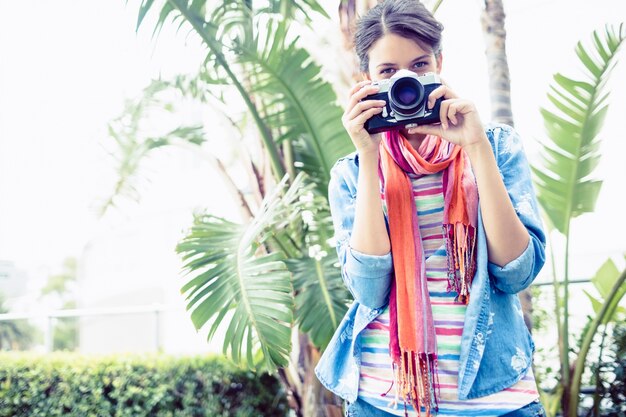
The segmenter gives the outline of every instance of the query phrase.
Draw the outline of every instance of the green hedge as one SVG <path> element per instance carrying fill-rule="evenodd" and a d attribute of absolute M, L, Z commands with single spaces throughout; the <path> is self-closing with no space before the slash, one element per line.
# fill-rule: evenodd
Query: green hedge
<path fill-rule="evenodd" d="M 88 417 L 113 416 L 144 417 L 257 416 L 287 416 L 288 408 L 283 390 L 275 378 L 266 374 L 259 375 L 241 370 L 220 357 L 176 357 L 161 355 L 123 355 L 92 357 L 68 353 L 41 355 L 19 353 L 0 353 L 0 417 L 29 416 L 53 417 L 57 416 Z"/>

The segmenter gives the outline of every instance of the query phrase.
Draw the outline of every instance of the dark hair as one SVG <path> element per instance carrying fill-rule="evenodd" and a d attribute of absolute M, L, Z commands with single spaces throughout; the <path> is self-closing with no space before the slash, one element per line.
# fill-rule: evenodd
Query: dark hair
<path fill-rule="evenodd" d="M 435 19 L 430 11 L 418 0 L 382 0 L 357 21 L 353 40 L 356 53 L 360 62 L 360 70 L 367 73 L 369 69 L 369 51 L 373 44 L 386 34 L 391 33 L 414 40 L 423 48 L 427 45 L 437 57 L 441 52 L 441 33 L 443 29 L 443 25 Z"/>

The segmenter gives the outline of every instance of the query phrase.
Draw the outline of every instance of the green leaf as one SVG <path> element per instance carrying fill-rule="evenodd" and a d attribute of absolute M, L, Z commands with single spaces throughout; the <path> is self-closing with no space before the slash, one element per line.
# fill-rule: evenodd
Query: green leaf
<path fill-rule="evenodd" d="M 591 49 L 579 41 L 575 49 L 578 57 L 588 71 L 586 79 L 576 80 L 560 74 L 555 74 L 548 97 L 554 109 L 541 109 L 545 127 L 549 140 L 542 140 L 541 159 L 532 166 L 538 199 L 550 221 L 560 233 L 568 235 L 570 220 L 575 217 L 594 210 L 602 182 L 592 178 L 599 161 L 600 132 L 608 109 L 608 98 L 609 92 L 605 90 L 606 84 L 617 59 L 617 53 L 621 45 L 626 38 L 623 23 L 618 29 L 608 24 L 603 39 L 597 31 L 593 31 Z"/>
<path fill-rule="evenodd" d="M 588 53 L 583 47 L 581 42 L 579 42 L 576 48 L 576 52 L 579 58 L 583 63 L 587 69 L 591 72 L 592 76 L 597 78 L 601 75 L 603 68 L 602 63 L 597 63 L 590 57 Z M 605 61 L 607 59 L 603 57 Z"/>
<path fill-rule="evenodd" d="M 252 92 L 262 97 L 267 104 L 263 112 L 268 126 L 279 126 L 282 134 L 275 134 L 276 141 L 291 140 L 294 150 L 294 162 L 299 170 L 305 171 L 315 182 L 321 194 L 326 195 L 331 167 L 338 158 L 352 151 L 353 146 L 341 122 L 342 109 L 336 104 L 336 95 L 331 85 L 321 78 L 321 67 L 315 63 L 307 51 L 297 46 L 296 40 L 288 41 L 289 26 L 286 22 L 271 18 L 267 22 L 261 21 L 256 23 L 267 25 L 267 30 L 259 31 L 256 37 L 240 44 L 235 50 L 238 64 L 252 66 L 254 77 Z"/>
<path fill-rule="evenodd" d="M 154 0 L 143 0 L 138 13 L 138 17 L 136 26 L 136 30 L 137 32 L 145 16 L 152 6 L 154 2 Z"/>
<path fill-rule="evenodd" d="M 292 259 L 287 262 L 288 267 L 294 276 L 294 286 L 297 292 L 296 301 L 296 319 L 300 326 L 300 330 L 309 334 L 314 344 L 321 349 L 325 349 L 341 319 L 347 310 L 347 305 L 351 298 L 350 294 L 343 283 L 340 271 L 335 265 L 336 258 L 334 250 L 319 260 L 314 257 L 305 257 L 298 259 Z"/>
<path fill-rule="evenodd" d="M 598 270 L 594 276 L 591 280 L 595 287 L 598 291 L 602 298 L 606 298 L 609 294 L 617 279 L 619 275 L 619 271 L 616 265 L 611 259 L 607 259 Z"/>
<path fill-rule="evenodd" d="M 269 0 L 267 6 L 260 8 L 257 14 L 264 14 L 268 15 L 273 14 L 280 14 L 282 19 L 292 21 L 300 18 L 300 14 L 304 19 L 303 23 L 310 26 L 312 22 L 311 11 L 321 14 L 325 18 L 330 19 L 329 15 L 323 8 L 318 1 L 314 0 Z"/>
<path fill-rule="evenodd" d="M 605 303 L 609 303 L 606 313 L 602 320 L 601 324 L 606 324 L 614 319 L 615 312 L 617 311 L 619 302 L 626 294 L 626 281 L 619 287 L 610 300 L 607 299 L 615 289 L 615 286 L 620 276 L 620 272 L 614 262 L 609 257 L 597 271 L 591 281 L 601 297 L 597 298 L 586 291 L 584 291 L 587 296 L 590 300 L 595 313 L 599 314 Z"/>
<path fill-rule="evenodd" d="M 601 300 L 597 298 L 590 294 L 587 290 L 583 290 L 583 291 L 590 301 L 595 314 L 597 314 L 601 311 L 602 307 L 603 304 Z"/>
<path fill-rule="evenodd" d="M 158 34 L 159 34 L 162 27 L 165 22 L 170 14 L 174 11 L 174 8 L 172 4 L 168 1 L 166 1 L 161 10 L 157 24 L 156 24 L 152 34 L 153 37 Z"/>
<path fill-rule="evenodd" d="M 285 264 L 290 261 L 284 252 L 268 252 L 261 249 L 292 229 L 292 225 L 302 221 L 302 211 L 311 203 L 301 199 L 313 190 L 314 184 L 306 178 L 306 173 L 301 173 L 293 179 L 291 186 L 287 187 L 287 175 L 266 197 L 258 214 L 246 225 L 241 225 L 207 214 L 196 214 L 190 233 L 177 245 L 177 251 L 183 258 L 190 278 L 181 291 L 188 295 L 188 305 L 193 323 L 198 329 L 210 324 L 208 337 L 211 341 L 220 325 L 226 329 L 222 349 L 234 362 L 252 369 L 274 369 L 287 365 L 291 348 L 291 330 L 295 300 L 290 271 Z"/>
<path fill-rule="evenodd" d="M 573 218 L 586 213 L 593 212 L 601 186 L 602 181 L 597 180 L 595 181 L 589 181 L 579 182 L 576 186 L 576 192 L 571 201 L 571 217 Z"/>

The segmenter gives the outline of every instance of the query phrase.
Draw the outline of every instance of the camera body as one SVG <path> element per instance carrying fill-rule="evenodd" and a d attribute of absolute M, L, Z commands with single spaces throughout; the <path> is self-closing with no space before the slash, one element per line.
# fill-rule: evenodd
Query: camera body
<path fill-rule="evenodd" d="M 387 102 L 381 112 L 372 116 L 365 122 L 364 127 L 370 134 L 392 130 L 398 130 L 408 125 L 412 126 L 436 123 L 440 122 L 439 111 L 442 98 L 437 99 L 432 109 L 426 109 L 429 94 L 442 84 L 439 76 L 435 73 L 426 73 L 419 76 L 413 72 L 405 69 L 401 69 L 388 79 L 376 80 L 370 85 L 379 85 L 379 92 L 364 97 L 361 101 L 370 100 L 383 100 Z"/>

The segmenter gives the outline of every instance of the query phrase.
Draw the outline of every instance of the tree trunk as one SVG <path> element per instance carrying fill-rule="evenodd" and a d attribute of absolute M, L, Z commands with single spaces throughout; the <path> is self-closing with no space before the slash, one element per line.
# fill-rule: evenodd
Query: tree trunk
<path fill-rule="evenodd" d="M 319 350 L 313 346 L 307 335 L 301 333 L 300 338 L 301 353 L 300 354 L 301 359 L 300 364 L 302 371 L 303 385 L 303 417 L 342 417 L 343 413 L 342 400 L 324 388 L 315 375 L 314 370 L 321 356 Z"/>
<path fill-rule="evenodd" d="M 510 79 L 506 48 L 505 15 L 502 0 L 485 0 L 485 7 L 481 16 L 481 20 L 486 48 L 487 67 L 488 67 L 491 108 L 491 120 L 499 122 L 514 126 L 510 94 Z M 524 320 L 528 329 L 532 332 L 532 295 L 529 288 L 519 293 L 519 297 L 524 315 Z"/>
<path fill-rule="evenodd" d="M 342 69 L 350 76 L 343 76 L 350 85 L 361 80 L 358 58 L 354 50 L 353 37 L 355 26 L 357 19 L 378 3 L 378 0 L 340 0 L 338 11 L 343 41 L 343 47 L 345 56 L 351 57 L 351 65 Z"/>
<path fill-rule="evenodd" d="M 502 2 L 501 0 L 485 0 L 485 7 L 481 16 L 481 20 L 486 47 L 486 54 L 489 79 L 489 85 L 492 113 L 492 120 L 514 126 L 510 96 L 510 81 L 508 64 L 505 45 L 506 41 L 505 20 L 505 15 Z"/>
<path fill-rule="evenodd" d="M 286 390 L 289 405 L 297 417 L 343 417 L 343 401 L 322 386 L 314 372 L 315 367 L 320 359 L 320 352 L 311 342 L 305 333 L 298 333 L 297 338 L 294 342 L 294 347 L 292 351 L 291 362 L 295 366 L 279 370 L 279 377 Z"/>

